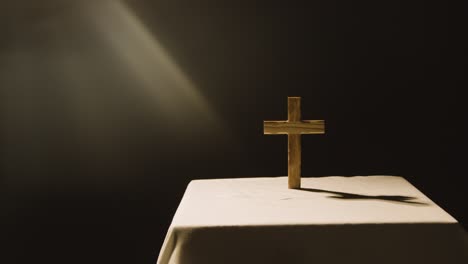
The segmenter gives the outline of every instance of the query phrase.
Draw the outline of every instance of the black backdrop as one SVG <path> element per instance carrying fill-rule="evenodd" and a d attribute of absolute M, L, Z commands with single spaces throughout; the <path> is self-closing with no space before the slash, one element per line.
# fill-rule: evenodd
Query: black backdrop
<path fill-rule="evenodd" d="M 173 214 L 188 182 L 192 179 L 286 175 L 286 138 L 282 136 L 262 136 L 262 120 L 286 119 L 286 96 L 302 96 L 303 119 L 326 119 L 327 135 L 303 137 L 303 176 L 384 174 L 404 176 L 467 227 L 468 220 L 465 178 L 467 135 L 465 98 L 461 91 L 466 87 L 466 9 L 441 2 L 432 5 L 426 1 L 164 1 L 128 1 L 123 6 L 117 1 L 23 1 L 0 3 L 1 160 L 1 195 L 2 263 L 154 263 Z M 158 59 L 150 60 L 141 54 L 155 49 L 138 50 L 138 41 L 148 40 L 149 35 L 161 45 L 175 64 L 191 79 L 209 113 L 191 109 L 190 102 L 200 100 L 157 82 L 158 70 L 169 66 L 156 66 Z M 128 61 L 148 78 L 151 85 L 143 85 L 129 72 Z M 112 50 L 112 41 L 125 44 L 121 50 Z M 175 105 L 166 113 L 159 104 Z M 140 92 L 149 86 L 151 97 Z M 93 23 L 104 23 L 107 27 L 100 28 Z M 120 14 L 120 22 L 111 14 Z M 125 23 L 134 25 L 125 30 Z"/>

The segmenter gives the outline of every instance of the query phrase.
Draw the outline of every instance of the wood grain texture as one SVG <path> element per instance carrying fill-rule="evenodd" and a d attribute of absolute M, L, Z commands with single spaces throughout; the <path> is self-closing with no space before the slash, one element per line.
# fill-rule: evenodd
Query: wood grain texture
<path fill-rule="evenodd" d="M 301 120 L 301 108 L 300 110 L 301 102 L 301 98 L 299 97 L 288 97 L 288 121 L 291 122 L 296 122 Z"/>
<path fill-rule="evenodd" d="M 282 121 L 264 121 L 264 134 L 325 134 L 325 124 L 324 120 L 304 120 L 296 122 Z"/>
<path fill-rule="evenodd" d="M 298 127 L 292 127 L 292 129 L 296 129 L 296 133 L 292 133 L 288 135 L 288 187 L 293 189 L 300 188 L 301 184 L 300 172 L 301 170 L 301 141 L 300 130 L 297 130 Z M 293 124 L 298 125 L 301 119 L 301 97 L 288 97 L 288 122 L 285 124 L 289 125 Z"/>
<path fill-rule="evenodd" d="M 293 189 L 297 189 L 301 187 L 301 135 L 288 135 L 288 188 Z"/>
<path fill-rule="evenodd" d="M 299 189 L 301 186 L 301 134 L 325 134 L 325 124 L 324 120 L 301 120 L 301 97 L 288 97 L 288 121 L 264 121 L 264 134 L 284 134 L 288 135 L 288 187 L 291 189 Z"/>

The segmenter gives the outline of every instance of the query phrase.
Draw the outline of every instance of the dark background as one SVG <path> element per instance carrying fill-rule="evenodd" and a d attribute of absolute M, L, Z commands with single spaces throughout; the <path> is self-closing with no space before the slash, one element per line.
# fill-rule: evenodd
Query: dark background
<path fill-rule="evenodd" d="M 467 139 L 466 72 L 466 6 L 455 6 L 443 1 L 433 4 L 426 1 L 174 1 L 127 1 L 124 6 L 117 1 L 5 1 L 0 4 L 0 57 L 1 190 L 1 263 L 154 263 L 172 217 L 189 180 L 205 178 L 279 176 L 287 174 L 286 136 L 262 136 L 262 121 L 286 119 L 286 96 L 302 96 L 303 119 L 326 119 L 327 135 L 303 137 L 303 176 L 346 175 L 399 175 L 405 177 L 463 224 L 468 225 L 467 197 L 465 179 Z M 183 91 L 164 72 L 167 67 L 136 36 L 151 36 L 166 50 L 169 57 L 193 83 L 200 98 Z M 124 26 L 132 21 L 140 21 L 146 35 Z"/>

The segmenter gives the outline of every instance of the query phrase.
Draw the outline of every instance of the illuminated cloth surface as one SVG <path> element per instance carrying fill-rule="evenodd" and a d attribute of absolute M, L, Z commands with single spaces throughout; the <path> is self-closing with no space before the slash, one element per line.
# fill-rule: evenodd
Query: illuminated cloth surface
<path fill-rule="evenodd" d="M 466 234 L 458 222 L 403 178 L 394 176 L 368 176 L 364 177 L 338 177 L 302 178 L 302 190 L 287 189 L 287 177 L 201 180 L 194 180 L 189 184 L 169 229 L 158 260 L 158 264 L 265 263 L 423 263 L 468 263 L 468 244 Z"/>

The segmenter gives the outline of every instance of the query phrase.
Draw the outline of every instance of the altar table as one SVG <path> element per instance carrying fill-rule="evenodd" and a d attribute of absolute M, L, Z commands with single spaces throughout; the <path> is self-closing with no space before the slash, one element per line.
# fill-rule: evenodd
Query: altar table
<path fill-rule="evenodd" d="M 189 184 L 170 226 L 158 259 L 157 264 L 197 264 L 300 263 L 340 263 L 353 264 L 422 263 L 426 264 L 439 263 L 468 264 L 468 241 L 466 233 L 457 221 L 402 177 L 392 176 L 365 176 L 343 177 L 328 177 L 302 178 L 302 189 L 287 189 L 287 177 L 195 180 Z"/>

